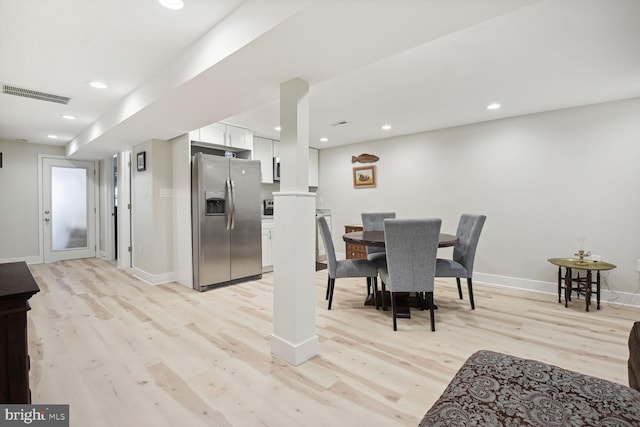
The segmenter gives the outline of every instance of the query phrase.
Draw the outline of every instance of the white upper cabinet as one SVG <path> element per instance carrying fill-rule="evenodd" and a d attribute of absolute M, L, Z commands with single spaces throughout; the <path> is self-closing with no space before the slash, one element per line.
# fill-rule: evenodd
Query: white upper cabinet
<path fill-rule="evenodd" d="M 200 128 L 200 137 L 199 141 L 214 144 L 221 145 L 225 145 L 225 139 L 226 125 L 219 123 L 214 123 L 207 126 Z"/>
<path fill-rule="evenodd" d="M 260 137 L 253 137 L 253 160 L 260 160 L 261 164 L 262 183 L 274 183 L 273 176 L 273 158 L 278 156 L 278 151 L 279 141 L 269 139 Z M 319 161 L 319 151 L 314 148 L 308 148 L 308 175 L 309 187 L 317 187 L 319 182 L 319 169 L 318 165 Z"/>
<path fill-rule="evenodd" d="M 194 131 L 190 132 L 190 139 L 200 142 L 244 150 L 253 150 L 253 132 L 247 129 L 221 123 L 214 123 Z"/>
<path fill-rule="evenodd" d="M 253 150 L 253 132 L 247 129 L 233 126 L 229 125 L 226 125 L 226 145 L 230 147 L 238 148 L 248 150 Z"/>
<path fill-rule="evenodd" d="M 254 137 L 253 144 L 253 159 L 261 162 L 262 183 L 273 183 L 273 141 L 269 139 L 258 137 Z"/>

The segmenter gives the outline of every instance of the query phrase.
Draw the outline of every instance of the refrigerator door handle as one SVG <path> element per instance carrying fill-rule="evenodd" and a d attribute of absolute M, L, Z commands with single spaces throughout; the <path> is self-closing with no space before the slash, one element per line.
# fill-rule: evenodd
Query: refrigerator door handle
<path fill-rule="evenodd" d="M 227 197 L 229 204 L 228 202 L 227 215 L 227 220 L 226 229 L 229 230 L 232 226 L 233 205 L 232 194 L 231 180 L 227 177 L 226 182 Z"/>
<path fill-rule="evenodd" d="M 232 206 L 231 225 L 231 229 L 235 229 L 235 218 L 236 214 L 235 209 L 235 184 L 233 180 L 230 180 L 232 200 Z"/>

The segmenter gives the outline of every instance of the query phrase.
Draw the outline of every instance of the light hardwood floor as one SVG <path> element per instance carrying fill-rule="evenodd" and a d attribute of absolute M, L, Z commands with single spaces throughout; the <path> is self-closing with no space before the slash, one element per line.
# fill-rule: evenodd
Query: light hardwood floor
<path fill-rule="evenodd" d="M 482 348 L 539 360 L 627 385 L 627 339 L 634 320 L 640 320 L 640 309 L 604 304 L 600 311 L 585 312 L 582 299 L 565 308 L 555 296 L 475 284 L 476 311 L 470 311 L 467 293 L 460 302 L 453 280 L 436 280 L 436 333 L 429 330 L 428 312 L 412 311 L 412 319 L 399 319 L 397 332 L 392 331 L 391 313 L 363 306 L 366 286 L 363 279 L 337 279 L 332 311 L 325 309 L 326 270 L 316 273 L 317 329 L 320 340 L 320 355 L 295 368 L 269 354 L 272 329 L 272 274 L 267 274 L 260 280 L 199 293 L 176 284 L 149 286 L 99 258 L 30 266 L 42 291 L 32 298 L 28 329 L 31 360 L 31 384 L 33 404 L 70 403 L 71 426 L 400 426 L 415 426 L 469 355 Z"/>

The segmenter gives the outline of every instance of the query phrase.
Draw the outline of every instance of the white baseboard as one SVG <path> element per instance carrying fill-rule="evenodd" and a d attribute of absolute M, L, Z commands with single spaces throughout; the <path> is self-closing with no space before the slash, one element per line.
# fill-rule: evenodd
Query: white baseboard
<path fill-rule="evenodd" d="M 25 261 L 28 264 L 40 264 L 44 261 L 43 260 L 41 256 L 27 256 L 29 257 L 10 258 L 4 259 L 0 259 L 0 263 L 4 263 L 19 262 Z"/>
<path fill-rule="evenodd" d="M 505 276 L 493 275 L 481 273 L 474 273 L 473 278 L 474 285 L 477 283 L 486 285 L 526 290 L 536 292 L 551 294 L 557 297 L 557 282 L 546 282 Z M 640 307 L 640 294 L 636 294 L 612 290 L 607 288 L 606 280 L 601 283 L 601 303 L 629 306 Z"/>
<path fill-rule="evenodd" d="M 152 274 L 135 267 L 132 267 L 131 271 L 134 276 L 143 281 L 151 285 L 158 285 L 175 281 L 175 272 L 170 272 L 159 274 Z"/>
<path fill-rule="evenodd" d="M 316 334 L 302 342 L 297 344 L 292 343 L 272 333 L 271 340 L 271 348 L 272 354 L 284 360 L 295 367 L 318 354 L 319 346 L 319 339 Z"/>

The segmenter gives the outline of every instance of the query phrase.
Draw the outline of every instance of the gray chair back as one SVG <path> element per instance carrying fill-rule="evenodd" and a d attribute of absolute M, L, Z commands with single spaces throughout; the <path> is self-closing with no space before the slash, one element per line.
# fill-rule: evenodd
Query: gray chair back
<path fill-rule="evenodd" d="M 441 225 L 441 219 L 384 219 L 384 225 L 387 268 L 390 279 L 390 292 L 433 292 L 438 243 Z"/>
<path fill-rule="evenodd" d="M 323 240 L 325 248 L 327 258 L 328 270 L 330 277 L 335 278 L 337 266 L 335 251 L 331 235 L 331 233 L 326 220 L 323 216 L 317 216 L 317 223 L 319 228 L 320 234 Z"/>
<path fill-rule="evenodd" d="M 460 218 L 457 233 L 458 241 L 454 247 L 453 256 L 453 260 L 459 263 L 465 267 L 467 271 L 468 277 L 472 277 L 475 255 L 481 232 L 486 219 L 485 215 L 462 214 Z"/>
<path fill-rule="evenodd" d="M 361 213 L 361 218 L 363 226 L 363 231 L 384 231 L 384 219 L 395 219 L 396 217 L 395 212 L 381 212 L 379 213 Z M 373 247 L 367 246 L 366 248 L 367 254 L 382 252 L 385 252 L 385 248 L 381 247 Z"/>

